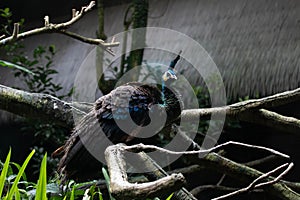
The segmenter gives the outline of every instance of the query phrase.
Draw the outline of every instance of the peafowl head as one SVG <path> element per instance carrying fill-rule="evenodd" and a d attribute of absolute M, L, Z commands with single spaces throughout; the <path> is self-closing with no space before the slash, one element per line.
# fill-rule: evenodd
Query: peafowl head
<path fill-rule="evenodd" d="M 175 59 L 171 61 L 171 62 L 167 71 L 163 74 L 162 79 L 163 86 L 165 85 L 169 85 L 176 80 L 177 80 L 176 72 L 175 68 L 174 70 L 176 64 L 180 58 L 181 51 L 180 51 Z"/>

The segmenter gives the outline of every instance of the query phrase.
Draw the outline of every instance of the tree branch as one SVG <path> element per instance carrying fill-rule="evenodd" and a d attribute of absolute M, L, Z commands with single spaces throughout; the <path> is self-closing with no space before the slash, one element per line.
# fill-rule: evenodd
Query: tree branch
<path fill-rule="evenodd" d="M 14 24 L 14 28 L 13 33 L 10 37 L 2 38 L 1 36 L 0 45 L 5 45 L 8 43 L 18 40 L 26 38 L 32 36 L 45 33 L 60 33 L 66 35 L 83 42 L 95 45 L 98 45 L 108 52 L 108 53 L 113 54 L 113 53 L 109 47 L 114 47 L 119 45 L 119 42 L 113 42 L 109 43 L 102 41 L 104 40 L 97 39 L 87 38 L 71 32 L 66 32 L 66 28 L 67 29 L 76 22 L 81 19 L 84 15 L 85 14 L 93 8 L 95 4 L 95 1 L 91 1 L 89 5 L 82 7 L 80 11 L 76 11 L 74 8 L 72 11 L 72 17 L 69 21 L 57 24 L 52 24 L 49 20 L 49 16 L 45 16 L 44 21 L 45 19 L 44 27 L 37 28 L 21 33 L 19 33 L 19 24 L 17 23 Z"/>
<path fill-rule="evenodd" d="M 168 176 L 171 173 L 168 173 L 161 168 L 156 162 L 145 153 L 143 152 L 138 152 L 133 160 L 128 159 L 129 162 L 136 168 L 137 168 L 141 165 L 137 165 L 134 163 L 141 163 L 143 164 L 142 169 L 148 171 L 146 174 L 144 174 L 147 178 L 148 179 L 152 181 Z M 196 198 L 189 192 L 183 187 L 181 189 L 175 192 L 172 198 L 175 200 L 196 200 Z M 176 174 L 180 173 L 182 172 L 172 172 Z"/>
<path fill-rule="evenodd" d="M 122 147 L 122 144 L 112 146 L 108 147 L 105 152 L 105 156 L 107 163 L 108 169 L 110 176 L 110 188 L 111 192 L 116 198 L 129 199 L 137 198 L 154 197 L 159 196 L 163 193 L 167 193 L 171 194 L 172 192 L 181 188 L 185 181 L 185 180 L 182 174 L 173 174 L 151 182 L 145 183 L 129 183 L 126 171 L 126 165 L 124 155 L 125 151 Z"/>
<path fill-rule="evenodd" d="M 41 119 L 47 121 L 51 121 L 56 123 L 62 126 L 72 128 L 74 125 L 73 114 L 80 116 L 87 114 L 85 111 L 80 110 L 68 103 L 50 95 L 38 93 L 32 93 L 20 90 L 15 89 L 1 85 L 0 86 L 0 109 L 5 110 L 18 115 L 28 118 Z"/>
<path fill-rule="evenodd" d="M 256 189 L 260 187 L 270 185 L 275 183 L 279 181 L 279 179 L 289 171 L 293 165 L 293 163 L 286 163 L 266 173 L 261 175 L 253 181 L 246 187 L 241 189 L 236 190 L 232 192 L 218 197 L 211 200 L 218 200 L 223 199 L 246 192 L 247 192 L 253 189 Z M 286 167 L 288 168 L 281 174 L 278 177 L 273 180 L 257 184 L 256 183 L 270 176 L 274 173 L 283 168 Z"/>
<path fill-rule="evenodd" d="M 227 117 L 239 119 L 242 114 L 247 111 L 251 110 L 264 108 L 266 109 L 283 105 L 298 101 L 300 101 L 300 88 L 297 88 L 297 89 L 280 93 L 270 96 L 259 99 L 254 99 L 241 102 L 221 107 L 214 108 L 200 109 L 194 109 L 184 110 L 182 113 L 181 117 L 185 120 L 198 120 L 199 116 L 201 119 L 205 118 L 209 118 L 212 114 L 216 114 L 217 115 L 225 112 Z"/>
<path fill-rule="evenodd" d="M 275 150 L 269 148 L 230 141 L 207 150 L 190 151 L 182 152 L 177 152 L 165 149 L 151 145 L 138 144 L 138 145 L 127 146 L 121 147 L 128 151 L 134 152 L 136 153 L 142 151 L 154 150 L 161 151 L 162 153 L 179 155 L 178 154 L 186 155 L 193 154 L 206 154 L 206 156 L 201 156 L 196 162 L 200 167 L 203 166 L 208 169 L 212 169 L 226 174 L 239 180 L 247 182 L 254 180 L 249 187 L 241 189 L 241 191 L 236 191 L 230 196 L 238 194 L 242 192 L 248 191 L 253 188 L 260 187 L 264 186 L 265 190 L 271 194 L 278 197 L 282 199 L 290 200 L 299 199 L 300 195 L 281 182 L 278 182 L 282 176 L 286 174 L 290 170 L 294 163 L 289 163 L 283 166 L 281 166 L 273 170 L 268 173 L 263 173 L 247 166 L 235 162 L 225 158 L 215 153 L 210 152 L 224 147 L 228 145 L 236 145 L 263 150 L 267 151 L 273 154 L 284 158 L 289 159 L 289 156 Z M 288 165 L 287 169 L 276 178 L 275 179 L 269 176 L 271 174 L 286 166 Z M 259 180 L 266 180 L 264 183 L 255 185 Z"/>
<path fill-rule="evenodd" d="M 269 127 L 282 131 L 288 132 L 291 133 L 299 133 L 300 129 L 300 120 L 293 117 L 289 117 L 281 115 L 275 112 L 270 111 L 265 109 L 258 109 L 260 110 L 255 110 L 247 112 L 243 113 L 245 114 L 240 115 L 240 120 L 249 122 Z"/>
<path fill-rule="evenodd" d="M 300 120 L 295 118 L 282 116 L 274 112 L 268 111 L 264 109 L 266 109 L 275 107 L 295 102 L 300 100 L 300 88 L 297 89 L 280 93 L 270 96 L 258 99 L 249 100 L 221 107 L 211 108 L 195 109 L 183 110 L 180 118 L 184 121 L 193 121 L 201 119 L 208 119 L 213 114 L 217 116 L 221 114 L 226 114 L 226 118 L 237 119 L 243 121 L 255 123 L 264 125 L 269 127 L 276 128 L 293 133 L 299 133 L 300 127 Z"/>
<path fill-rule="evenodd" d="M 264 109 L 260 109 L 260 107 L 265 106 L 269 109 L 272 105 L 277 106 L 296 101 L 300 99 L 300 87 L 298 89 L 278 94 L 260 99 L 250 100 L 222 107 L 212 108 L 207 108 L 183 110 L 181 115 L 183 121 L 191 120 L 195 120 L 200 117 L 201 119 L 209 117 L 212 114 L 217 114 L 221 112 L 226 112 L 228 118 L 238 118 L 243 121 L 251 122 L 279 129 L 280 130 L 287 131 L 298 134 L 300 129 L 300 120 L 295 118 L 282 116 L 274 112 L 268 111 Z M 52 119 L 60 124 L 67 123 L 62 117 L 68 119 L 67 126 L 73 124 L 72 120 L 72 113 L 70 109 L 79 107 L 84 108 L 85 112 L 80 112 L 80 115 L 85 114 L 92 106 L 91 104 L 79 103 L 67 103 L 49 95 L 46 95 L 48 99 L 55 99 L 55 102 L 59 102 L 63 105 L 68 105 L 72 107 L 64 107 L 60 111 L 60 107 L 50 106 L 44 104 L 49 104 L 49 101 L 42 101 L 45 96 L 14 89 L 6 86 L 0 85 L 0 108 L 18 115 L 31 118 L 36 117 L 39 115 L 43 116 L 47 116 L 46 119 Z M 34 101 L 30 102 L 31 98 L 39 102 L 39 106 L 49 109 L 48 111 L 40 109 L 36 109 L 36 105 Z M 59 113 L 61 114 L 51 115 L 46 113 Z M 15 104 L 22 109 L 16 109 L 14 105 Z M 35 115 L 33 115 L 32 110 L 35 110 Z M 25 103 L 25 107 L 21 105 Z"/>

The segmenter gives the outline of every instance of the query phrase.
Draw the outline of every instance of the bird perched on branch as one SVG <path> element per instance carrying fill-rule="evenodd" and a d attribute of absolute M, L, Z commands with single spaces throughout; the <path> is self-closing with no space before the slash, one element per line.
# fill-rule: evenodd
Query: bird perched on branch
<path fill-rule="evenodd" d="M 159 115 L 164 112 L 166 115 L 165 125 L 169 125 L 178 118 L 181 112 L 181 108 L 182 104 L 180 98 L 168 86 L 177 79 L 176 72 L 174 69 L 176 64 L 180 58 L 180 52 L 175 59 L 171 62 L 167 71 L 162 76 L 162 81 L 161 86 L 145 84 L 134 82 L 120 86 L 113 90 L 108 94 L 99 98 L 95 103 L 93 108 L 80 122 L 74 129 L 71 135 L 64 145 L 52 154 L 55 157 L 62 155 L 58 168 L 63 180 L 73 179 L 78 180 L 86 180 L 99 177 L 100 175 L 101 163 L 93 156 L 91 152 L 95 152 L 101 156 L 108 145 L 106 137 L 113 143 L 128 143 L 134 140 L 142 132 L 142 128 L 151 124 L 151 114 Z M 122 124 L 127 124 L 127 131 L 119 127 Z M 161 116 L 154 116 L 155 119 Z M 134 124 L 129 125 L 133 120 Z"/>

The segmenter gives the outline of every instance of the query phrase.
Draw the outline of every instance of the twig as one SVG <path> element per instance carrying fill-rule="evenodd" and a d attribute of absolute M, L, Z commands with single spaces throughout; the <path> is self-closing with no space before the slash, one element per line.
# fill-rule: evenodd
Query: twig
<path fill-rule="evenodd" d="M 282 177 L 288 173 L 294 165 L 293 163 L 289 163 L 288 167 L 278 176 L 273 180 L 267 182 L 261 183 L 256 185 L 255 188 L 261 187 L 267 185 L 273 184 L 277 182 L 281 179 L 282 179 Z M 281 165 L 284 167 L 286 166 Z"/>
<path fill-rule="evenodd" d="M 114 56 L 115 55 L 111 49 L 110 47 L 114 47 L 119 45 L 119 43 L 111 42 L 112 43 L 107 43 L 100 39 L 96 39 L 85 37 L 75 33 L 69 31 L 63 30 L 62 30 L 57 33 L 60 33 L 66 35 L 70 37 L 78 40 L 82 42 L 96 45 L 100 45 L 103 48 L 109 53 Z"/>
<path fill-rule="evenodd" d="M 216 185 L 219 186 L 220 186 L 226 177 L 226 174 L 223 174 L 219 181 L 218 181 Z"/>
<path fill-rule="evenodd" d="M 224 191 L 235 191 L 239 189 L 240 188 L 226 187 L 228 186 L 216 185 L 202 185 L 200 186 L 199 186 L 195 188 L 193 188 L 190 192 L 195 196 L 197 196 L 203 191 L 211 189 L 215 190 Z M 261 189 L 256 189 L 252 190 L 252 192 L 263 192 L 263 190 Z"/>
<path fill-rule="evenodd" d="M 278 180 L 289 171 L 293 165 L 292 163 L 286 163 L 282 165 L 264 174 L 263 174 L 257 178 L 246 187 L 235 191 L 212 199 L 213 200 L 218 200 L 223 199 L 246 192 L 250 191 L 251 189 L 256 188 L 256 189 L 263 186 L 268 185 L 275 184 L 273 183 L 280 181 Z M 263 179 L 280 170 L 286 167 L 288 168 L 275 179 L 271 181 L 266 182 L 259 184 L 255 184 L 259 181 Z"/>
<path fill-rule="evenodd" d="M 190 165 L 192 166 L 182 167 L 184 168 L 175 169 L 171 171 L 166 172 L 169 174 L 176 173 L 180 173 L 184 175 L 195 173 L 200 171 L 204 169 L 205 169 L 205 168 L 198 165 Z"/>
<path fill-rule="evenodd" d="M 12 39 L 15 40 L 17 39 L 19 32 L 19 24 L 18 23 L 14 23 L 14 27 L 12 35 Z"/>
<path fill-rule="evenodd" d="M 230 145 L 244 146 L 243 147 L 258 149 L 263 150 L 271 153 L 272 154 L 288 159 L 290 159 L 290 156 L 282 153 L 273 149 L 261 146 L 256 145 L 252 145 L 244 143 L 232 141 L 228 141 L 228 142 L 218 145 L 210 149 L 211 151 L 215 151 L 216 150 L 224 147 Z"/>
<path fill-rule="evenodd" d="M 126 150 L 129 151 L 138 152 L 146 150 L 155 151 L 155 150 L 158 151 L 169 154 L 180 155 L 200 154 L 206 154 L 224 147 L 230 145 L 235 145 L 240 146 L 257 149 L 263 150 L 271 153 L 278 156 L 288 159 L 290 158 L 290 156 L 282 153 L 273 149 L 261 146 L 247 144 L 239 142 L 231 141 L 221 144 L 209 149 L 196 150 L 190 151 L 186 151 L 178 152 L 166 149 L 152 145 L 137 144 L 135 145 L 122 147 Z"/>
<path fill-rule="evenodd" d="M 278 159 L 278 157 L 274 155 L 270 155 L 268 156 L 267 156 L 263 158 L 251 161 L 244 163 L 243 164 L 247 166 L 252 166 L 259 165 L 266 162 L 272 161 L 276 159 Z"/>
<path fill-rule="evenodd" d="M 200 166 L 204 166 L 208 169 L 212 170 L 216 170 L 227 175 L 237 179 L 237 180 L 247 182 L 253 181 L 253 179 L 257 179 L 261 180 L 262 178 L 261 176 L 265 177 L 267 175 L 254 169 L 241 164 L 235 162 L 221 156 L 215 153 L 210 153 L 200 160 L 196 161 Z M 299 194 L 292 190 L 288 187 L 282 181 L 272 184 L 265 185 L 264 191 L 273 195 L 281 199 L 288 200 L 297 200 L 300 198 L 300 194 Z M 266 177 L 267 181 L 274 179 L 271 177 Z M 271 174 L 274 170 L 268 173 Z M 277 167 L 275 171 L 279 170 Z M 287 167 L 286 163 L 284 166 Z M 281 168 L 282 166 L 278 167 Z"/>

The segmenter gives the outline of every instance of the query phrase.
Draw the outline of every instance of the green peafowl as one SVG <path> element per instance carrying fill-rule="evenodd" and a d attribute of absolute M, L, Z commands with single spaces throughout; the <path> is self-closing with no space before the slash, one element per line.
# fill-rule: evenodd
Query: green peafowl
<path fill-rule="evenodd" d="M 104 137 L 108 138 L 113 143 L 128 143 L 134 140 L 135 136 L 139 135 L 141 130 L 137 127 L 143 127 L 151 123 L 151 117 L 149 116 L 155 107 L 162 108 L 166 114 L 166 121 L 165 125 L 169 125 L 180 116 L 181 112 L 182 104 L 178 94 L 167 87 L 178 78 L 174 69 L 176 64 L 180 58 L 180 52 L 175 59 L 171 62 L 167 71 L 163 73 L 161 86 L 152 85 L 133 82 L 120 86 L 113 90 L 108 94 L 99 98 L 94 104 L 93 108 L 80 122 L 74 129 L 73 132 L 65 144 L 53 153 L 54 158 L 62 155 L 58 167 L 58 169 L 64 180 L 74 179 L 77 180 L 87 180 L 97 178 L 100 174 L 101 164 L 90 152 L 90 148 L 94 152 L 103 153 L 108 144 L 104 141 Z M 128 119 L 136 123 L 136 127 L 129 128 L 130 134 L 120 128 L 116 121 L 127 123 Z M 157 114 L 160 115 L 159 108 Z"/>

